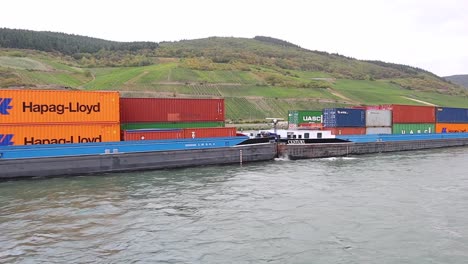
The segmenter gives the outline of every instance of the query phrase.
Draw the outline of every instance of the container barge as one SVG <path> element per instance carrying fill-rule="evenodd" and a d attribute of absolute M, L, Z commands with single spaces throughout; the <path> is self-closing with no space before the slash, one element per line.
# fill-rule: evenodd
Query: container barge
<path fill-rule="evenodd" d="M 240 163 L 271 160 L 279 156 L 286 156 L 292 159 L 302 159 L 436 148 L 468 145 L 468 109 L 419 106 L 390 105 L 349 109 L 343 108 L 334 108 L 304 113 L 296 111 L 290 114 L 291 120 L 289 126 L 297 129 L 260 131 L 254 135 L 237 135 L 235 128 L 224 127 L 225 118 L 224 99 L 120 98 L 117 92 L 58 91 L 30 90 L 0 90 L 0 179 L 92 174 L 129 171 Z"/>
<path fill-rule="evenodd" d="M 432 134 L 410 135 L 388 135 L 384 134 L 376 135 L 350 135 L 336 137 L 343 142 L 336 143 L 332 142 L 314 144 L 294 143 L 279 147 L 280 151 L 279 155 L 285 156 L 292 160 L 331 157 L 391 152 L 430 149 L 451 147 L 468 146 L 468 133 L 455 133 L 453 134 Z"/>
<path fill-rule="evenodd" d="M 305 138 L 307 131 L 277 131 L 278 134 L 289 133 L 290 138 L 272 137 L 273 133 L 251 138 L 244 136 L 217 138 L 203 138 L 172 140 L 157 140 L 110 142 L 78 144 L 65 144 L 6 146 L 0 148 L 0 179 L 95 174 L 130 171 L 163 169 L 207 165 L 236 164 L 258 161 L 269 161 L 279 156 L 288 158 L 293 160 L 390 152 L 462 146 L 468 146 L 468 133 L 406 135 L 347 135 L 343 136 L 323 135 L 319 139 L 315 133 L 312 138 Z"/>
<path fill-rule="evenodd" d="M 66 175 L 76 175 L 196 166 L 218 164 L 240 163 L 273 159 L 276 154 L 276 143 L 266 139 L 250 141 L 244 136 L 238 136 L 235 128 L 224 127 L 225 119 L 224 99 L 143 98 L 121 98 L 117 91 L 85 91 L 13 89 L 0 90 L 0 179 L 6 179 L 26 177 L 42 177 Z"/>

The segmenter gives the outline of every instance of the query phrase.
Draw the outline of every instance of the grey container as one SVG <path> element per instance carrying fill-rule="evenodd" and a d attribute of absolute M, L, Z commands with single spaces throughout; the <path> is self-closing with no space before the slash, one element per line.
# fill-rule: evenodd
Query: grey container
<path fill-rule="evenodd" d="M 392 126 L 392 111 L 390 110 L 366 110 L 366 127 L 388 127 Z"/>

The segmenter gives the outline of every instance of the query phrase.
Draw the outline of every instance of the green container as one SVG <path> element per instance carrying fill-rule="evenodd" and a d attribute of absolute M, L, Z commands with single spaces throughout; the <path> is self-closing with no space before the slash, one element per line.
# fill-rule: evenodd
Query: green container
<path fill-rule="evenodd" d="M 224 127 L 226 123 L 222 122 L 158 122 L 156 123 L 125 123 L 121 124 L 121 129 L 123 130 L 142 129 L 162 129 L 183 128 L 192 128 L 215 127 Z"/>
<path fill-rule="evenodd" d="M 399 124 L 393 124 L 392 130 L 392 134 L 403 134 L 407 135 L 416 134 L 424 134 L 435 133 L 435 124 L 431 123 L 421 123 L 423 124 L 411 123 L 406 124 L 402 123 L 397 123 Z"/>
<path fill-rule="evenodd" d="M 315 123 L 319 124 L 322 123 L 322 111 L 312 110 L 295 110 L 293 111 L 289 111 L 288 116 L 288 123 L 297 125 L 305 123 Z"/>

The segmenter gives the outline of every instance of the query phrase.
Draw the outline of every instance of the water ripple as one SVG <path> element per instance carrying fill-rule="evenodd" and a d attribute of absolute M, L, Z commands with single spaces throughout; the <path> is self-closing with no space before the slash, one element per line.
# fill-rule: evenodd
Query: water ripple
<path fill-rule="evenodd" d="M 465 263 L 468 258 L 468 193 L 468 148 L 455 148 L 445 150 L 423 151 L 295 161 L 281 159 L 274 162 L 247 164 L 240 166 L 220 166 L 93 176 L 5 182 L 0 183 L 0 263 L 268 263 Z"/>

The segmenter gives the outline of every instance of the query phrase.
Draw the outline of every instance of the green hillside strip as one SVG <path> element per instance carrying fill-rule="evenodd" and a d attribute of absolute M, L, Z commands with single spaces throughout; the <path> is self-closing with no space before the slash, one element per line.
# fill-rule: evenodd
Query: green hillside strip
<path fill-rule="evenodd" d="M 38 61 L 31 58 L 18 57 L 14 57 L 0 56 L 0 67 L 4 67 L 9 68 L 27 70 L 31 70 L 46 71 L 51 69 L 46 65 Z"/>
<path fill-rule="evenodd" d="M 468 97 L 466 96 L 454 96 L 446 95 L 438 93 L 430 92 L 420 92 L 418 93 L 414 93 L 414 95 L 410 97 L 412 98 L 437 105 L 442 106 L 448 106 L 455 107 L 468 108 Z M 411 103 L 414 104 L 419 104 L 417 103 Z"/>
<path fill-rule="evenodd" d="M 125 86 L 125 82 L 129 81 L 145 71 L 145 67 L 129 67 L 127 68 L 118 68 L 106 69 L 102 70 L 98 69 L 94 72 L 95 76 L 95 80 L 94 80 L 83 86 L 87 89 L 95 90 L 100 89 L 110 90 L 113 89 L 121 89 Z"/>
<path fill-rule="evenodd" d="M 69 87 L 77 87 L 81 85 L 87 81 L 87 78 L 82 74 L 72 74 L 60 72 L 44 72 L 28 71 L 24 71 L 20 74 L 27 77 L 25 78 L 31 83 L 46 85 L 50 85 L 50 84 Z"/>
<path fill-rule="evenodd" d="M 173 70 L 177 67 L 177 63 L 164 63 L 166 64 L 161 64 L 149 66 L 145 67 L 145 72 L 146 70 L 147 74 L 143 76 L 140 77 L 136 83 L 146 85 L 151 85 L 157 83 L 163 82 L 167 82 L 171 81 L 171 74 Z"/>
<path fill-rule="evenodd" d="M 256 79 L 251 72 L 239 71 L 196 71 L 198 76 L 199 76 L 199 80 L 212 83 L 255 83 Z"/>
<path fill-rule="evenodd" d="M 403 98 L 402 96 L 406 96 L 411 97 L 414 92 L 407 90 L 403 89 L 396 85 L 392 84 L 387 81 L 378 81 L 356 80 L 342 80 L 337 80 L 333 86 L 335 90 L 354 101 L 359 102 L 363 104 L 382 104 L 391 102 L 403 104 L 409 102 L 409 100 Z"/>
<path fill-rule="evenodd" d="M 245 98 L 237 98 L 228 97 L 225 98 L 226 114 L 227 118 L 231 120 L 254 119 L 260 120 L 266 117 L 265 113 L 260 112 L 256 106 L 256 105 L 250 102 Z"/>
<path fill-rule="evenodd" d="M 82 73 L 86 71 L 87 70 L 76 67 L 73 67 L 56 61 L 45 58 L 41 58 L 41 61 L 46 64 L 55 69 L 55 70 L 66 71 L 74 73 Z"/>
<path fill-rule="evenodd" d="M 227 97 L 230 96 L 243 96 L 248 97 L 248 96 L 276 98 L 323 98 L 333 100 L 336 98 L 325 89 L 303 88 L 271 87 L 273 86 L 254 86 L 242 85 L 240 86 L 220 86 L 219 89 L 222 95 Z"/>

